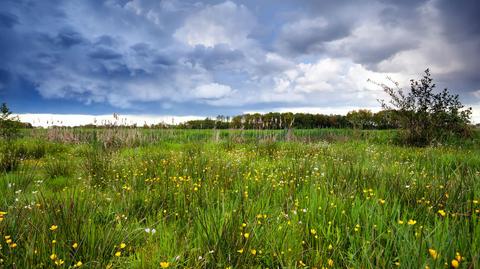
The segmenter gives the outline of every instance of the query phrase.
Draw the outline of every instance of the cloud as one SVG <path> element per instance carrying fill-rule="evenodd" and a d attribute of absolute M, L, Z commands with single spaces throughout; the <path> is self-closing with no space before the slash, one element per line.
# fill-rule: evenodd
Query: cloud
<path fill-rule="evenodd" d="M 5 0 L 0 13 L 0 86 L 4 100 L 24 105 L 20 92 L 26 92 L 35 99 L 17 109 L 24 110 L 40 109 L 43 103 L 72 102 L 87 111 L 92 107 L 102 106 L 123 111 L 142 113 L 147 109 L 158 111 L 168 110 L 189 113 L 227 111 L 234 114 L 247 110 L 295 107 L 376 107 L 383 92 L 366 82 L 368 78 L 383 82 L 388 74 L 401 82 L 408 83 L 408 79 L 417 77 L 429 66 L 439 87 L 447 87 L 464 97 L 466 103 L 474 105 L 480 102 L 474 93 L 480 86 L 478 54 L 480 50 L 480 30 L 475 11 L 479 4 L 468 0 L 453 4 L 446 0 L 402 1 L 385 0 L 295 1 L 252 1 L 140 0 L 74 1 L 56 0 L 54 5 L 49 1 Z"/>
<path fill-rule="evenodd" d="M 213 47 L 219 44 L 226 44 L 234 48 L 244 45 L 248 42 L 248 36 L 250 32 L 255 24 L 255 18 L 245 6 L 236 4 L 230 1 L 211 6 L 209 6 L 190 16 L 186 19 L 184 25 L 174 33 L 174 37 L 180 41 L 193 47 L 198 45 L 202 45 L 206 47 Z"/>
<path fill-rule="evenodd" d="M 207 99 L 217 99 L 230 95 L 233 91 L 230 86 L 216 83 L 211 83 L 209 84 L 201 85 L 197 87 L 193 93 L 194 96 L 198 98 Z"/>
<path fill-rule="evenodd" d="M 277 46 L 281 49 L 289 53 L 298 54 L 306 54 L 320 52 L 324 50 L 325 43 L 334 40 L 347 36 L 348 36 L 350 30 L 349 26 L 342 23 L 338 23 L 330 21 L 323 17 L 317 17 L 313 18 L 305 18 L 285 24 L 281 29 L 278 44 Z"/>
<path fill-rule="evenodd" d="M 0 12 L 0 27 L 1 27 L 11 28 L 18 23 L 18 18 L 16 15 L 6 12 L 7 13 Z"/>

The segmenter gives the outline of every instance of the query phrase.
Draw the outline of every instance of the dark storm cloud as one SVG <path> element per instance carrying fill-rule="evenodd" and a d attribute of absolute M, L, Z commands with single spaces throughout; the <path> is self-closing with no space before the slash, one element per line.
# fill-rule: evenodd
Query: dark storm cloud
<path fill-rule="evenodd" d="M 18 23 L 18 18 L 16 15 L 9 13 L 0 13 L 0 27 L 4 27 L 9 28 L 13 27 L 14 25 Z"/>
<path fill-rule="evenodd" d="M 280 48 L 285 50 L 290 53 L 297 54 L 302 54 L 317 53 L 324 50 L 324 43 L 344 37 L 348 36 L 353 25 L 348 25 L 344 23 L 328 22 L 321 22 L 320 20 L 310 19 L 306 19 L 292 24 L 288 24 L 281 30 L 280 37 Z"/>
<path fill-rule="evenodd" d="M 472 1 L 458 1 L 440 0 L 436 1 L 436 5 L 444 19 L 441 21 L 445 28 L 445 33 L 449 36 L 455 39 L 469 39 L 472 37 L 480 37 L 480 1 L 470 0 Z"/>
<path fill-rule="evenodd" d="M 56 39 L 57 43 L 66 48 L 69 48 L 75 45 L 81 44 L 82 43 L 87 41 L 82 37 L 82 35 L 81 34 L 72 30 L 64 29 L 57 34 L 57 35 Z"/>
<path fill-rule="evenodd" d="M 238 50 L 232 49 L 225 45 L 219 44 L 221 45 L 215 45 L 214 47 L 196 46 L 192 52 L 187 55 L 188 60 L 194 64 L 200 64 L 208 69 L 223 68 L 230 65 L 240 61 L 245 58 L 242 52 Z"/>
<path fill-rule="evenodd" d="M 114 59 L 118 59 L 122 58 L 122 54 L 115 51 L 111 49 L 107 48 L 96 48 L 96 49 L 88 54 L 90 58 L 95 59 L 110 60 Z"/>

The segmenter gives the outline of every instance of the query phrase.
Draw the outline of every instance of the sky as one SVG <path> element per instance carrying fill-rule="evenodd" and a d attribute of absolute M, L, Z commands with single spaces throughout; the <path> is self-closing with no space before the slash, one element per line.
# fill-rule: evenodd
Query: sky
<path fill-rule="evenodd" d="M 283 111 L 343 114 L 352 109 L 366 108 L 374 111 L 380 109 L 378 99 L 385 98 L 383 90 L 367 79 L 385 83 L 389 77 L 407 87 L 410 79 L 419 79 L 426 67 L 430 69 L 439 90 L 446 88 L 459 95 L 463 103 L 474 108 L 474 122 L 480 121 L 480 0 L 407 0 L 403 1 L 385 0 L 281 0 L 206 1 L 172 0 L 94 0 L 73 1 L 62 0 L 0 0 L 0 101 L 6 102 L 14 112 L 43 120 L 63 113 L 62 122 L 69 122 L 67 115 L 95 115 L 121 114 L 142 119 L 161 119 L 166 115 L 179 118 L 242 114 L 246 112 Z"/>

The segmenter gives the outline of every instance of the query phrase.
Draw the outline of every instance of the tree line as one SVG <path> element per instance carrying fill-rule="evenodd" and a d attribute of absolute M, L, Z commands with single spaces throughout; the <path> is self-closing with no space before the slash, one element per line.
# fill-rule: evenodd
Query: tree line
<path fill-rule="evenodd" d="M 361 109 L 359 110 L 351 111 L 346 115 L 334 115 L 301 113 L 278 113 L 272 112 L 264 114 L 259 113 L 238 115 L 233 117 L 229 117 L 220 115 L 215 118 L 207 118 L 203 120 L 192 120 L 178 125 L 178 128 L 185 129 L 289 129 L 293 128 L 298 129 L 331 128 L 346 128 L 369 129 L 394 129 L 399 127 L 392 114 L 392 111 L 386 110 L 374 113 L 369 110 Z"/>

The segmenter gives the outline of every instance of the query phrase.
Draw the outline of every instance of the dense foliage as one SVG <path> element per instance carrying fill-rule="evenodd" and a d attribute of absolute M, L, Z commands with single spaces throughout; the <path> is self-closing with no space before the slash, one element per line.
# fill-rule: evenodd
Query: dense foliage
<path fill-rule="evenodd" d="M 255 129 L 259 130 L 272 129 L 287 129 L 291 128 L 300 129 L 327 128 L 348 128 L 371 129 L 389 129 L 398 128 L 397 124 L 392 118 L 389 111 L 382 111 L 374 113 L 368 110 L 350 111 L 346 116 L 342 115 L 330 115 L 302 113 L 274 113 L 274 112 L 263 114 L 258 113 L 252 114 L 246 114 L 235 116 L 231 118 L 223 116 L 219 116 L 215 119 L 208 118 L 204 120 L 193 120 L 179 125 L 178 128 L 191 129 Z"/>
<path fill-rule="evenodd" d="M 391 99 L 389 103 L 383 101 L 382 105 L 385 109 L 394 110 L 394 117 L 403 131 L 403 139 L 406 143 L 416 145 L 426 145 L 435 142 L 441 142 L 447 137 L 452 136 L 467 137 L 470 133 L 469 126 L 471 113 L 471 108 L 465 109 L 463 104 L 459 100 L 459 96 L 452 94 L 446 89 L 440 92 L 435 92 L 435 85 L 428 69 L 422 79 L 418 81 L 412 79 L 410 85 L 410 90 L 406 92 L 400 88 L 396 82 L 394 88 L 384 84 L 380 84 Z"/>

